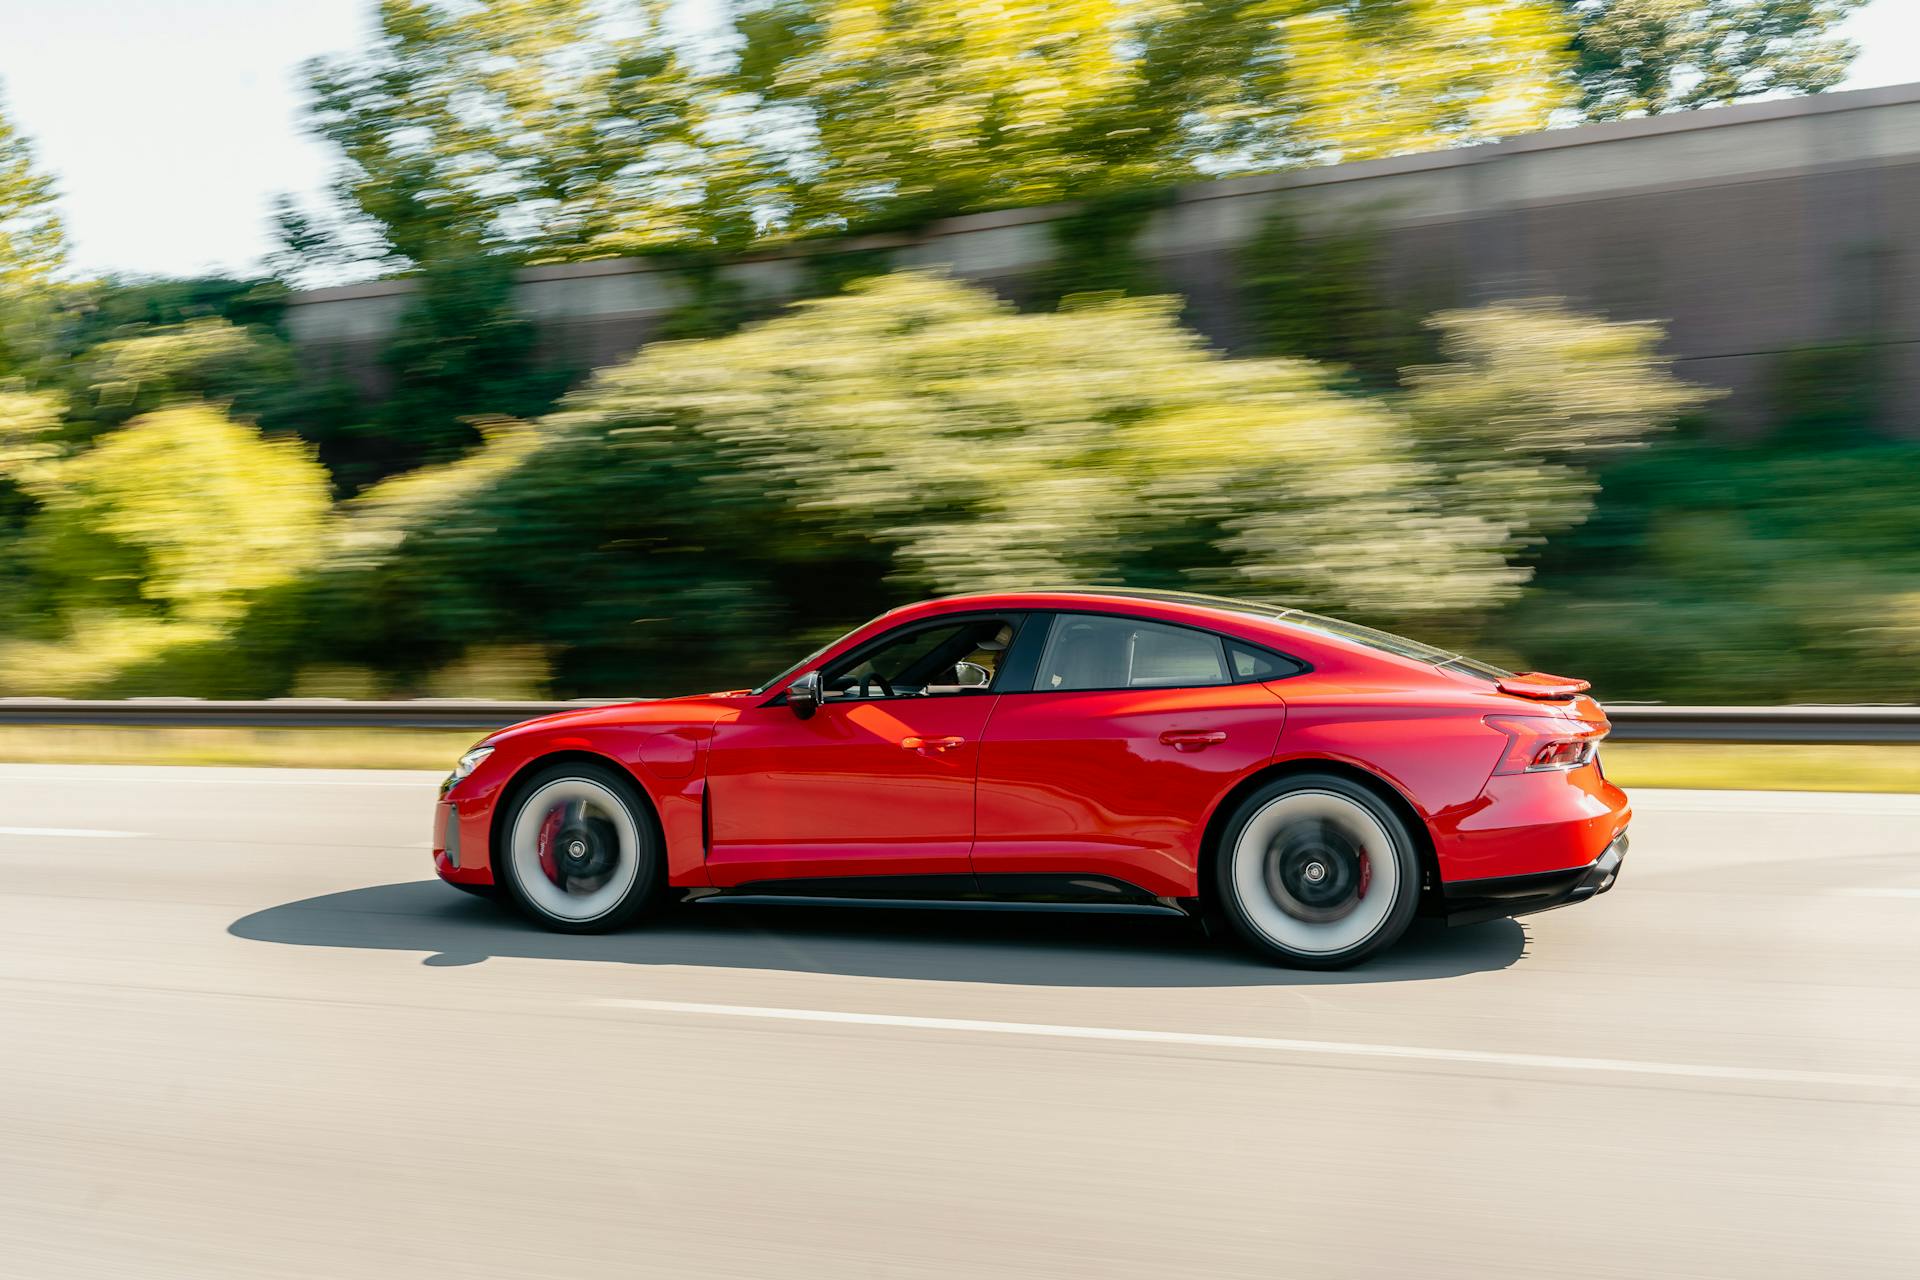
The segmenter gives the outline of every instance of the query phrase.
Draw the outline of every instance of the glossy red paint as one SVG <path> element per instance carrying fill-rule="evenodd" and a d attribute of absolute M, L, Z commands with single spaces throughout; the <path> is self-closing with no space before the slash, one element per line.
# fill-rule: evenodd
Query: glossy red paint
<path fill-rule="evenodd" d="M 710 751 L 711 842 L 706 861 L 714 884 L 723 887 L 761 880 L 899 874 L 967 874 L 974 833 L 974 793 L 981 743 L 997 698 L 983 694 L 936 698 L 904 698 L 826 705 L 810 719 L 800 720 L 784 705 L 748 706 L 716 729 Z"/>
<path fill-rule="evenodd" d="M 1205 817 L 1236 782 L 1269 763 L 1280 739 L 1287 709 L 1272 686 L 1256 683 L 1191 689 L 1136 689 L 1003 695 L 995 708 L 980 758 L 973 868 L 978 874 L 1073 873 L 1109 875 L 1162 896 L 1194 896 Z"/>
<path fill-rule="evenodd" d="M 1286 769 L 1341 768 L 1387 793 L 1424 827 L 1439 880 L 1447 884 L 1565 870 L 1590 864 L 1626 826 L 1631 810 L 1596 762 L 1569 770 L 1494 775 L 1509 737 L 1485 722 L 1488 715 L 1556 716 L 1593 731 L 1606 725 L 1598 703 L 1535 680 L 1523 694 L 1503 693 L 1492 678 L 1371 647 L 1309 624 L 1241 611 L 1226 603 L 1086 591 L 990 594 L 926 602 L 876 618 L 763 692 L 739 691 L 575 711 L 515 725 L 486 739 L 494 753 L 443 799 L 434 864 L 445 879 L 490 884 L 496 817 L 517 776 L 558 754 L 588 755 L 622 767 L 653 805 L 673 885 L 727 887 L 767 880 L 852 876 L 1059 873 L 1111 876 L 1163 897 L 1199 895 L 1210 824 L 1246 789 Z M 788 685 L 881 636 L 947 614 L 1021 615 L 1040 637 L 1053 614 L 1112 614 L 1204 630 L 1295 658 L 1309 669 L 1262 683 L 1072 691 L 1005 687 L 932 696 L 829 701 L 805 721 L 785 704 Z M 459 867 L 450 865 L 446 821 L 459 822 Z"/>

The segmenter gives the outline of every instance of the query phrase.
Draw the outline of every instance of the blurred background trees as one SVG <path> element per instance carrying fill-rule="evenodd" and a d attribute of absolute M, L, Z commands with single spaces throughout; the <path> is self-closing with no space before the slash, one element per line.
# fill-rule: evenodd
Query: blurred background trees
<path fill-rule="evenodd" d="M 1535 299 L 1431 314 L 1383 295 L 1364 227 L 1314 239 L 1277 217 L 1236 265 L 1256 332 L 1243 358 L 1208 350 L 1126 249 L 1169 183 L 1456 145 L 1594 118 L 1830 87 L 1850 57 L 1833 28 L 1857 0 L 1080 0 L 970 8 L 925 0 L 744 0 L 717 30 L 690 33 L 654 0 L 380 0 L 369 48 L 310 66 L 311 125 L 339 159 L 332 201 L 314 209 L 282 201 L 276 280 L 76 281 L 66 270 L 51 181 L 0 115 L 0 694 L 655 694 L 757 679 L 879 608 L 935 592 L 1065 582 L 1122 583 L 1275 598 L 1399 628 L 1512 664 L 1589 674 L 1609 697 L 1920 699 L 1919 447 L 1877 434 L 1865 372 L 1826 352 L 1783 371 L 1784 430 L 1737 447 L 1704 434 L 1712 396 L 1675 379 L 1658 355 L 1660 333 Z M 1075 199 L 1052 276 L 1024 312 L 972 286 L 847 255 L 817 254 L 812 299 L 768 318 L 731 293 L 716 264 L 772 241 L 905 227 L 968 211 Z M 691 300 L 661 341 L 564 395 L 588 371 L 554 367 L 513 297 L 520 265 L 641 253 L 676 264 Z M 413 299 L 380 357 L 387 389 L 372 397 L 297 359 L 281 325 L 289 288 L 374 272 L 412 274 Z"/>
<path fill-rule="evenodd" d="M 1843 81 L 1854 51 L 1837 33 L 1838 26 L 1866 0 L 1560 0 L 1576 25 L 1572 44 L 1582 113 L 1593 120 L 1698 108 L 1765 94 L 1806 94 L 1831 89 Z"/>
<path fill-rule="evenodd" d="M 1299 163 L 1372 158 L 1531 132 L 1574 114 L 1603 118 L 1708 105 L 1761 94 L 1818 92 L 1839 82 L 1852 52 L 1834 30 L 1860 0 L 1067 0 L 979 7 L 939 0 L 743 0 L 724 9 L 722 26 L 695 39 L 674 25 L 665 0 L 507 0 L 481 5 L 379 0 L 371 48 L 310 65 L 311 126 L 339 155 L 332 210 L 282 209 L 282 229 L 303 268 L 362 262 L 403 266 L 486 251 L 533 262 L 622 255 L 671 246 L 737 250 L 759 240 L 909 225 L 980 209 L 1037 204 Z"/>

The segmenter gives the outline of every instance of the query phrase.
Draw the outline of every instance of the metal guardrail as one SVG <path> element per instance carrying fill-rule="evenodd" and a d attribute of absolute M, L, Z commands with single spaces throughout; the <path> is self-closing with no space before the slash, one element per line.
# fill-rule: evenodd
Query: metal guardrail
<path fill-rule="evenodd" d="M 603 701 L 549 702 L 514 701 L 422 700 L 375 702 L 320 699 L 282 699 L 255 701 L 209 701 L 165 698 L 106 701 L 0 698 L 0 724 L 142 726 L 403 728 L 487 730 L 554 712 L 609 704 Z M 1742 743 L 1920 743 L 1920 706 L 1725 706 L 1609 705 L 1613 740 Z"/>
<path fill-rule="evenodd" d="M 594 701 L 562 702 L 451 700 L 354 701 L 327 699 L 281 699 L 250 701 L 223 701 L 167 698 L 133 699 L 125 701 L 0 698 L 0 724 L 201 727 L 491 729 L 560 711 L 608 704 Z"/>

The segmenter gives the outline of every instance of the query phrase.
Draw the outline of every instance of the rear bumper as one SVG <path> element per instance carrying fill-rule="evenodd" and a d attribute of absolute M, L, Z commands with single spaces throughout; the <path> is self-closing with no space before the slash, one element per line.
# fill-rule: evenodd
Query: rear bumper
<path fill-rule="evenodd" d="M 1594 861 L 1587 865 L 1559 871 L 1448 883 L 1444 887 L 1444 915 L 1449 925 L 1462 925 L 1538 912 L 1579 902 L 1611 890 L 1618 877 L 1628 846 L 1628 834 L 1623 829 Z"/>

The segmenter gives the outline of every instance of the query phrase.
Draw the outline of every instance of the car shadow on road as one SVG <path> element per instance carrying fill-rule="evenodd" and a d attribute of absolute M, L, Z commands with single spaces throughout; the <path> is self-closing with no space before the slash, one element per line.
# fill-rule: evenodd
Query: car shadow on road
<path fill-rule="evenodd" d="M 1506 968 L 1523 956 L 1527 939 L 1522 926 L 1509 919 L 1457 929 L 1421 919 L 1389 953 L 1348 972 L 1320 973 L 1269 967 L 1236 948 L 1205 938 L 1196 922 L 1167 918 L 1061 913 L 679 904 L 633 928 L 609 935 L 574 936 L 542 932 L 502 907 L 426 880 L 362 888 L 291 902 L 246 915 L 228 927 L 239 938 L 290 945 L 425 952 L 427 965 L 467 965 L 498 957 L 793 971 L 871 977 L 1046 986 L 1119 988 L 1352 984 L 1435 979 Z"/>

